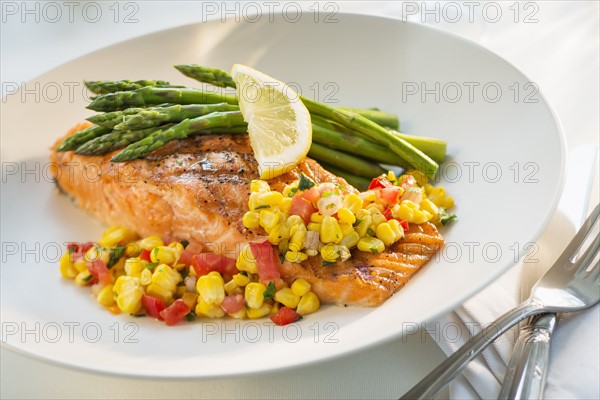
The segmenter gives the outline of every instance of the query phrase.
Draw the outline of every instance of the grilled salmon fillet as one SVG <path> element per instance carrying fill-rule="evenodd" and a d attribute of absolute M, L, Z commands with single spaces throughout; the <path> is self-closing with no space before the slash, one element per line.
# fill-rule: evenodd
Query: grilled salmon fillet
<path fill-rule="evenodd" d="M 243 244 L 266 235 L 262 228 L 252 230 L 243 226 L 242 218 L 247 209 L 251 180 L 258 179 L 257 166 L 247 136 L 235 135 L 211 135 L 173 141 L 150 154 L 147 158 L 123 163 L 111 163 L 110 159 L 115 153 L 99 156 L 82 156 L 69 152 L 56 152 L 55 148 L 65 137 L 55 142 L 50 156 L 56 181 L 60 189 L 73 198 L 78 205 L 106 224 L 123 226 L 136 232 L 141 236 L 155 235 L 189 241 L 192 252 L 212 252 L 236 258 Z M 395 244 L 384 253 L 375 255 L 354 251 L 351 259 L 323 268 L 319 257 L 312 257 L 302 264 L 284 263 L 281 277 L 290 282 L 301 276 L 310 282 L 321 301 L 352 305 L 375 306 L 387 299 L 407 281 L 444 243 L 435 226 L 427 224 L 411 228 L 403 240 Z M 338 183 L 349 192 L 357 191 L 342 179 L 326 171 L 314 160 L 307 158 L 291 171 L 270 181 L 271 189 L 281 191 L 286 184 L 296 181 L 302 172 L 317 183 L 328 182 Z"/>

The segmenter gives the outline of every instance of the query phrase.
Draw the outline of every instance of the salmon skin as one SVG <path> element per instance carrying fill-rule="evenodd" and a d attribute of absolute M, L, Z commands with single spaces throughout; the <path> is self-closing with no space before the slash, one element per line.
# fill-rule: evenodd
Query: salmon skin
<path fill-rule="evenodd" d="M 119 151 L 101 156 L 83 156 L 68 152 L 56 152 L 55 148 L 65 137 L 54 143 L 50 157 L 57 186 L 81 207 L 106 224 L 123 226 L 136 232 L 142 237 L 152 235 L 187 241 L 192 252 L 213 252 L 235 258 L 244 244 L 267 235 L 262 228 L 250 229 L 243 226 L 242 218 L 247 209 L 251 180 L 258 179 L 257 166 L 247 135 L 208 135 L 173 141 L 151 153 L 147 158 L 120 163 L 111 163 L 110 159 Z M 443 239 L 433 224 L 411 227 L 406 237 L 381 254 L 367 254 L 354 249 L 352 258 L 326 267 L 322 266 L 320 257 L 311 257 L 302 264 L 283 263 L 282 277 L 290 283 L 301 276 L 311 283 L 315 292 L 323 302 L 354 305 L 375 306 L 386 300 L 398 289 L 442 247 Z M 307 158 L 291 171 L 270 181 L 271 189 L 280 191 L 303 173 L 317 183 L 330 182 L 338 184 L 350 193 L 357 191 L 344 180 L 326 171 L 314 160 Z M 410 244 L 418 244 L 417 248 L 410 248 Z"/>

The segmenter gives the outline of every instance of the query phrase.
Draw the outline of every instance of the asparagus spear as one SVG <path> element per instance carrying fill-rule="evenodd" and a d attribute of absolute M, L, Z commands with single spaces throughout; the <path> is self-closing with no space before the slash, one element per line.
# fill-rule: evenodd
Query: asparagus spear
<path fill-rule="evenodd" d="M 146 86 L 165 87 L 174 87 L 168 82 L 160 80 L 141 80 L 135 81 L 127 80 L 109 81 L 105 80 L 103 81 L 84 81 L 85 86 L 93 93 L 101 95 L 121 91 L 126 91 L 139 89 Z"/>
<path fill-rule="evenodd" d="M 207 83 L 215 86 L 236 88 L 236 84 L 230 74 L 225 71 L 219 69 L 201 66 L 196 64 L 191 64 L 187 65 L 176 65 L 175 68 L 183 74 L 202 83 Z M 354 112 L 367 118 L 381 125 L 395 129 L 399 129 L 399 121 L 396 115 L 383 112 L 377 109 L 366 109 L 335 107 Z"/>
<path fill-rule="evenodd" d="M 233 111 L 239 111 L 239 106 L 223 103 L 216 104 L 204 104 L 174 105 L 169 107 L 159 108 L 154 108 L 146 110 L 141 110 L 134 115 L 125 116 L 120 123 L 113 128 L 119 130 L 130 130 L 141 129 L 160 125 L 167 122 L 180 122 L 186 119 L 194 118 L 214 112 Z"/>
<path fill-rule="evenodd" d="M 60 152 L 74 150 L 82 144 L 88 142 L 88 141 L 106 134 L 110 132 L 111 129 L 103 127 L 97 125 L 93 125 L 70 136 L 61 143 L 55 150 Z"/>
<path fill-rule="evenodd" d="M 175 68 L 184 75 L 203 83 L 209 83 L 215 86 L 235 88 L 236 84 L 230 74 L 223 70 L 205 67 L 195 64 L 190 64 L 188 65 L 174 65 Z"/>
<path fill-rule="evenodd" d="M 187 88 L 165 88 L 148 86 L 137 90 L 116 92 L 103 95 L 96 98 L 87 106 L 88 109 L 105 112 L 117 110 L 132 107 L 144 107 L 148 105 L 153 105 L 165 103 L 165 102 L 179 104 L 204 104 L 225 103 L 237 105 L 237 96 L 223 92 L 216 92 Z"/>
<path fill-rule="evenodd" d="M 406 134 L 390 129 L 389 132 L 398 137 L 405 140 L 427 155 L 437 163 L 442 163 L 445 159 L 447 143 L 441 139 L 410 135 Z"/>
<path fill-rule="evenodd" d="M 159 130 L 164 130 L 169 128 L 174 124 L 164 125 L 165 126 L 129 131 L 113 131 L 105 135 L 93 139 L 79 146 L 75 151 L 76 154 L 87 155 L 102 155 L 117 149 L 125 147 L 130 144 L 138 141 Z"/>
<path fill-rule="evenodd" d="M 101 126 L 112 129 L 115 126 L 123 121 L 125 117 L 130 115 L 134 115 L 144 110 L 144 108 L 130 108 L 120 111 L 116 111 L 100 114 L 96 114 L 91 116 L 87 118 L 88 121 Z"/>
<path fill-rule="evenodd" d="M 363 191 L 367 189 L 371 181 L 371 180 L 367 179 L 363 177 L 351 174 L 344 170 L 325 163 L 320 163 L 323 168 L 332 173 L 343 178 L 350 184 L 359 190 Z"/>
<path fill-rule="evenodd" d="M 434 178 L 438 168 L 438 164 L 425 154 L 409 143 L 405 140 L 388 132 L 386 129 L 362 116 L 346 110 L 339 109 L 301 97 L 303 102 L 310 112 L 333 120 L 347 127 L 362 133 L 370 138 L 374 141 L 390 148 L 396 154 L 413 167 L 421 171 L 430 178 Z"/>
<path fill-rule="evenodd" d="M 241 112 L 237 111 L 230 111 L 226 112 L 217 112 L 191 119 L 187 119 L 168 129 L 155 132 L 143 139 L 130 145 L 110 160 L 116 162 L 122 162 L 138 158 L 143 158 L 151 152 L 161 147 L 170 141 L 177 139 L 183 139 L 195 133 L 212 129 L 213 128 L 231 128 L 245 126 Z"/>
<path fill-rule="evenodd" d="M 316 160 L 321 161 L 327 164 L 334 165 L 345 170 L 349 173 L 367 178 L 371 178 L 387 172 L 377 164 L 365 160 L 346 153 L 328 148 L 317 143 L 313 142 L 309 151 L 308 155 Z"/>

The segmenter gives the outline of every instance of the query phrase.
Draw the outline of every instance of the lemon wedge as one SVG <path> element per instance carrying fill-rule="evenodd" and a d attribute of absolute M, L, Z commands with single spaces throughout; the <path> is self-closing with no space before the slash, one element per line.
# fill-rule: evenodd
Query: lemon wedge
<path fill-rule="evenodd" d="M 297 93 L 284 83 L 250 67 L 239 64 L 234 64 L 231 74 L 236 84 L 240 108 L 244 119 L 247 123 L 250 143 L 259 167 L 260 179 L 270 179 L 283 174 L 294 168 L 308 153 L 312 139 L 312 128 L 310 115 Z"/>

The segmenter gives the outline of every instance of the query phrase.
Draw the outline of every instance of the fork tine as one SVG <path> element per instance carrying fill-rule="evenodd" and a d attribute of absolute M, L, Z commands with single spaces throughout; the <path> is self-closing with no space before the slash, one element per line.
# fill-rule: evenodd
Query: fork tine
<path fill-rule="evenodd" d="M 594 281 L 598 281 L 598 283 L 600 283 L 600 279 L 599 281 L 600 275 L 600 261 L 597 261 L 596 263 L 590 272 L 588 277 L 586 277 L 586 279 L 590 279 Z"/>
<path fill-rule="evenodd" d="M 561 266 L 568 270 L 570 270 L 573 265 L 571 262 L 572 258 L 576 255 L 587 237 L 594 227 L 600 216 L 600 203 L 594 209 L 583 224 L 575 236 L 571 241 L 563 252 L 556 261 L 551 269 L 555 267 Z"/>
<path fill-rule="evenodd" d="M 593 241 L 577 261 L 575 264 L 576 274 L 580 274 L 585 272 L 594 259 L 600 247 L 600 234 L 597 234 Z"/>

